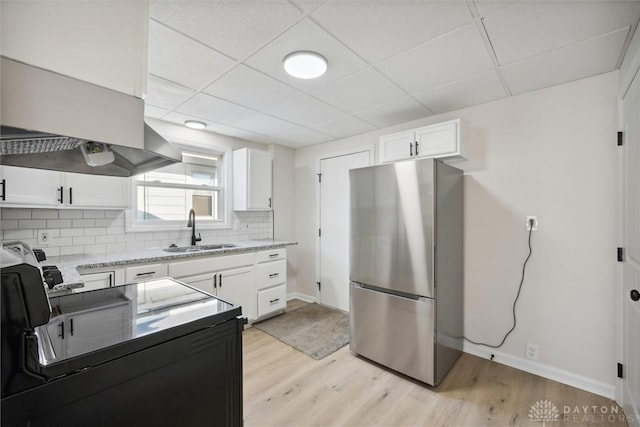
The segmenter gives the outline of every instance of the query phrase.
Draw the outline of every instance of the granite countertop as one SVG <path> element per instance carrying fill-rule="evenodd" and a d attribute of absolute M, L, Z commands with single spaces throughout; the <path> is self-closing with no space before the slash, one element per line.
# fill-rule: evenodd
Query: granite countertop
<path fill-rule="evenodd" d="M 296 241 L 270 240 L 254 240 L 229 243 L 235 246 L 218 249 L 205 250 L 194 252 L 167 252 L 160 248 L 152 248 L 143 250 L 125 251 L 116 253 L 96 255 L 75 255 L 51 257 L 41 263 L 41 265 L 56 265 L 62 273 L 64 282 L 49 290 L 49 296 L 85 286 L 78 270 L 85 270 L 119 266 L 123 267 L 136 264 L 185 259 L 210 256 L 215 256 L 280 248 L 292 245 L 298 245 Z"/>

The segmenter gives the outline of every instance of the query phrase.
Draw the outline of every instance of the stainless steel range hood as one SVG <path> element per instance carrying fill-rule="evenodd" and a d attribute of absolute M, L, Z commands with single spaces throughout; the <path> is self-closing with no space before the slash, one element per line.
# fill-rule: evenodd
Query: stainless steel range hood
<path fill-rule="evenodd" d="M 144 105 L 141 99 L 5 58 L 0 56 L 0 75 L 2 91 L 0 117 L 0 164 L 90 174 L 120 176 L 132 176 L 181 161 L 181 153 L 144 122 Z"/>

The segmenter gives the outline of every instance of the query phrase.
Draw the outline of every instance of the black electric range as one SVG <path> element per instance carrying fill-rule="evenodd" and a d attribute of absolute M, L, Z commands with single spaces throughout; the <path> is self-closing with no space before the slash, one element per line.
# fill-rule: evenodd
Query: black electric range
<path fill-rule="evenodd" d="M 1 283 L 2 323 L 2 425 L 47 426 L 73 425 L 112 426 L 174 425 L 189 426 L 217 425 L 236 426 L 242 424 L 242 330 L 246 321 L 241 315 L 241 308 L 169 278 L 48 298 L 45 291 L 41 270 L 31 261 L 27 245 L 22 261 L 2 259 Z"/>

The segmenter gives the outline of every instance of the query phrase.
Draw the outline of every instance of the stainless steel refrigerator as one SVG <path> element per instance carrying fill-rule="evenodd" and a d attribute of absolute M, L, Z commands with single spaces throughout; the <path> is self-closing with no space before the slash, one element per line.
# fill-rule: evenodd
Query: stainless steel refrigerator
<path fill-rule="evenodd" d="M 350 351 L 430 385 L 438 385 L 461 353 L 463 329 L 463 178 L 460 170 L 435 159 L 422 159 L 350 170 Z"/>

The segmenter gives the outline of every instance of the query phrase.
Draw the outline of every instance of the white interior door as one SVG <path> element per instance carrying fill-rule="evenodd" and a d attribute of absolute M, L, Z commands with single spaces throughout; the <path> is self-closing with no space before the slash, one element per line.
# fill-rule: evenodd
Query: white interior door
<path fill-rule="evenodd" d="M 349 207 L 350 203 L 349 194 L 349 170 L 370 165 L 370 151 L 363 151 L 355 153 L 321 159 L 320 164 L 320 204 L 319 271 L 319 303 L 345 311 L 349 310 Z"/>
<path fill-rule="evenodd" d="M 624 366 L 622 384 L 622 401 L 630 426 L 640 426 L 640 333 L 640 301 L 635 300 L 640 296 L 635 294 L 640 291 L 640 109 L 640 77 L 636 76 L 623 102 L 624 133 L 623 158 L 623 235 L 625 251 L 625 258 L 623 263 L 622 284 L 622 354 Z"/>

